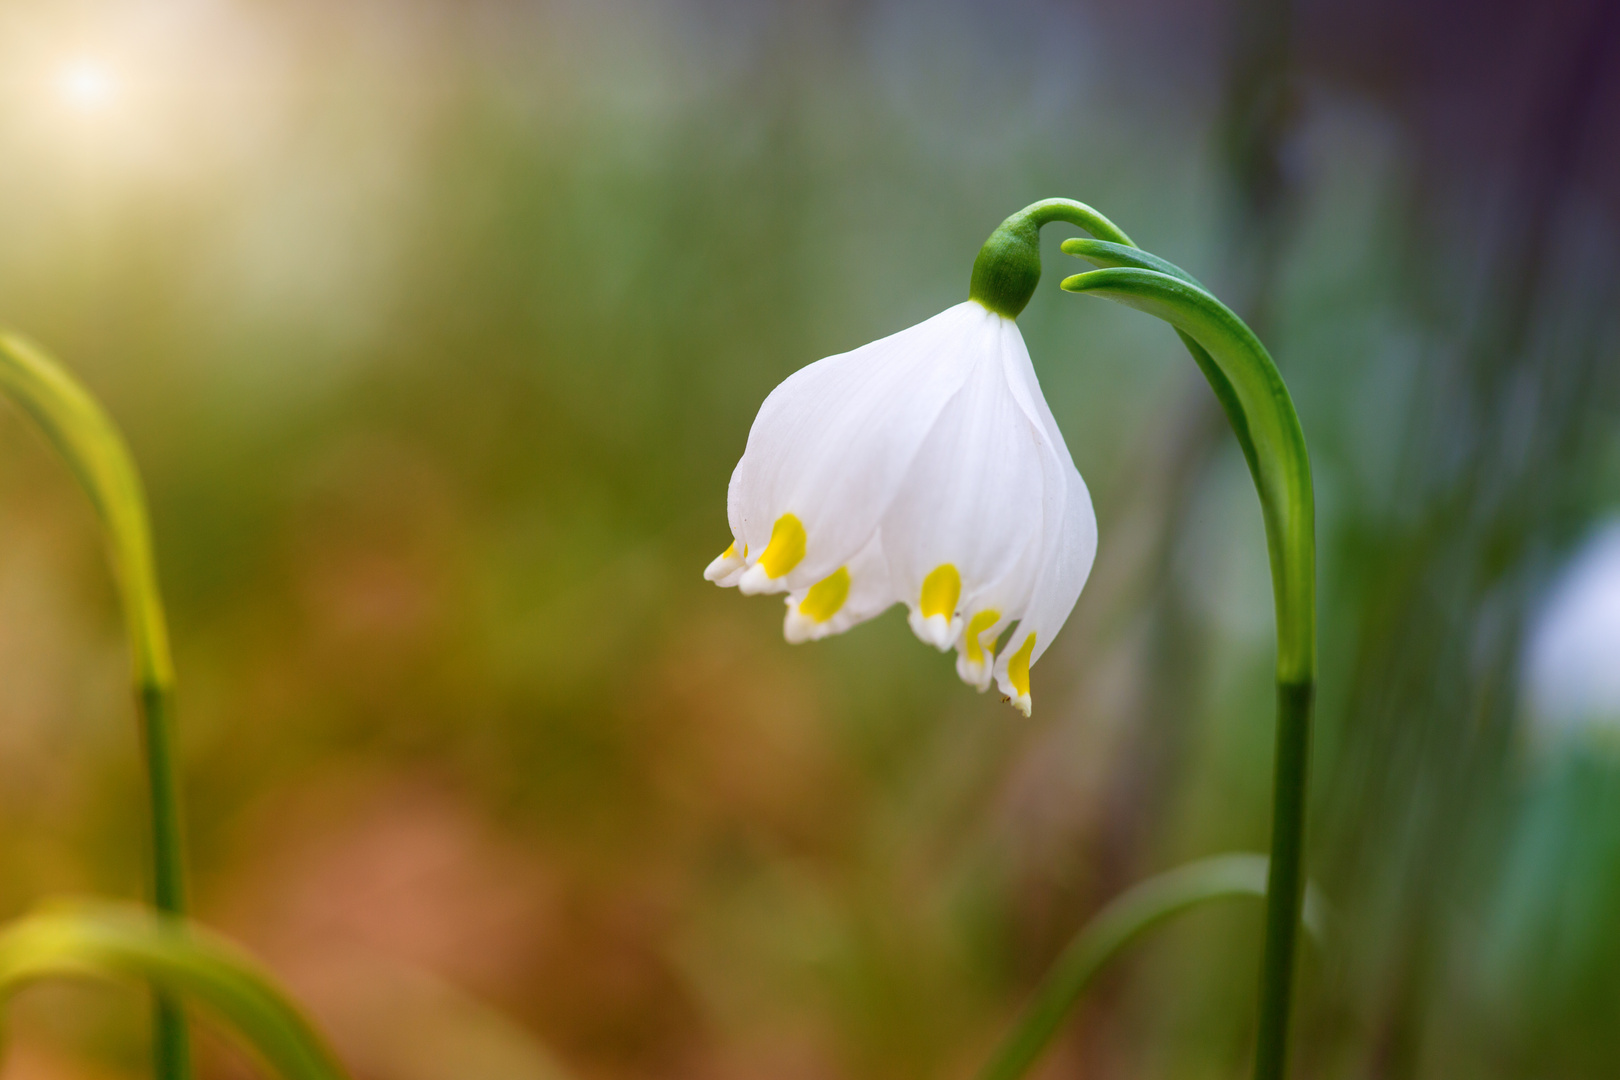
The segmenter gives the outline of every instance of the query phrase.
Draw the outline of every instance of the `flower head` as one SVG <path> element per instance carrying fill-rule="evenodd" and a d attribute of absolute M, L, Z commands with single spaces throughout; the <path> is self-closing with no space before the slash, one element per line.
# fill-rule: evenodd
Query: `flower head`
<path fill-rule="evenodd" d="M 762 405 L 730 484 L 727 507 L 734 543 L 706 569 L 706 578 L 748 593 L 787 593 L 786 638 L 795 642 L 832 635 L 904 602 L 917 637 L 943 651 L 956 648 L 958 675 L 982 691 L 993 681 L 1020 710 L 1030 712 L 1029 669 L 1054 639 L 1077 599 L 1096 552 L 1096 522 L 1089 497 L 1039 387 L 1024 342 L 1014 320 L 970 299 L 902 332 L 800 369 L 775 389 Z"/>

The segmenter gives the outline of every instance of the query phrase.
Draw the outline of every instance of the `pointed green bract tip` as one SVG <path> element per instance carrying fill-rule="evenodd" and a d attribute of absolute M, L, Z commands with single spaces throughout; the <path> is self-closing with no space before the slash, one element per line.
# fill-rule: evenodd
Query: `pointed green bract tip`
<path fill-rule="evenodd" d="M 1010 319 L 1016 318 L 1031 299 L 1041 276 L 1039 244 L 1039 224 L 1026 208 L 1006 219 L 983 244 L 973 264 L 969 296 L 991 311 Z"/>

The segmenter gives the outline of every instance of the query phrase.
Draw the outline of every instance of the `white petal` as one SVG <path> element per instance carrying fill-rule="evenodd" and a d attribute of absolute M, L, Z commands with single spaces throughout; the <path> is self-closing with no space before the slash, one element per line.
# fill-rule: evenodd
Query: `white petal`
<path fill-rule="evenodd" d="M 885 516 L 883 526 L 894 587 L 912 610 L 912 627 L 921 639 L 944 649 L 956 642 L 964 621 L 996 604 L 1002 612 L 1024 606 L 1032 586 L 1045 527 L 1047 492 L 1058 463 L 1039 421 L 1021 403 L 1008 370 L 1028 363 L 1028 353 L 1014 322 L 984 311 L 991 333 L 982 339 L 985 346 L 959 392 L 941 412 Z M 939 580 L 955 585 L 941 590 Z"/>
<path fill-rule="evenodd" d="M 1019 624 L 997 658 L 995 675 L 999 689 L 1028 716 L 1031 706 L 1027 670 L 1048 649 L 1072 610 L 1094 562 L 1097 543 L 1097 526 L 1089 494 L 1046 401 L 1026 352 L 1008 365 L 1015 396 L 1026 411 L 1042 428 L 1049 451 L 1045 507 L 1048 514 L 1037 573 L 1027 602 L 1018 612 Z"/>
<path fill-rule="evenodd" d="M 1042 393 L 1026 353 L 1023 364 L 1012 372 L 1024 381 L 1024 392 L 1018 396 L 1040 421 L 1056 459 L 1063 493 L 1063 508 L 1055 534 L 1047 534 L 1057 546 L 1044 558 L 1027 620 L 1041 631 L 1030 662 L 1037 660 L 1051 644 L 1073 608 L 1093 566 L 1098 542 L 1097 522 L 1087 486 L 1078 471 L 1061 432 Z"/>
<path fill-rule="evenodd" d="M 961 385 L 979 351 L 975 343 L 990 331 L 986 310 L 970 300 L 913 327 L 853 351 L 817 361 L 790 376 L 769 395 L 751 429 L 747 447 L 731 479 L 727 508 L 733 535 L 748 552 L 749 569 L 739 581 L 745 591 L 805 590 L 856 556 L 877 531 L 882 516 L 939 413 Z M 774 577 L 758 566 L 779 520 L 790 513 L 802 524 L 805 536 L 804 553 L 789 570 Z"/>
<path fill-rule="evenodd" d="M 846 630 L 881 613 L 897 601 L 889 581 L 880 534 L 875 536 L 855 558 L 812 587 L 792 593 L 786 598 L 787 610 L 784 626 L 784 635 L 791 644 L 820 639 Z"/>
<path fill-rule="evenodd" d="M 1004 608 L 988 607 L 965 618 L 962 632 L 957 639 L 957 651 L 956 670 L 961 680 L 983 693 L 992 684 L 995 665 L 995 647 L 998 639 L 1012 619 Z"/>
<path fill-rule="evenodd" d="M 1052 482 L 1049 474 L 1046 486 L 1059 492 L 1055 500 L 1049 491 L 1043 491 L 1043 507 L 1036 542 L 1027 546 L 1017 565 L 1005 576 L 981 589 L 973 600 L 964 602 L 963 630 L 957 641 L 957 673 L 962 680 L 982 692 L 988 689 L 993 680 L 996 663 L 996 646 L 1009 626 L 1021 619 L 1030 606 L 1042 557 L 1056 542 L 1056 529 L 1049 523 L 1061 520 L 1063 484 Z"/>
<path fill-rule="evenodd" d="M 744 556 L 740 554 L 734 541 L 721 555 L 717 557 L 705 568 L 704 575 L 705 579 L 724 587 L 736 586 L 747 567 Z"/>
<path fill-rule="evenodd" d="M 1095 515 L 1084 481 L 1070 463 L 1066 470 L 1064 511 L 1057 542 L 1044 552 L 1029 605 L 996 663 L 996 680 L 999 688 L 1026 716 L 1030 713 L 1029 669 L 1051 644 L 1070 614 L 1090 571 L 1096 553 L 1097 535 Z"/>

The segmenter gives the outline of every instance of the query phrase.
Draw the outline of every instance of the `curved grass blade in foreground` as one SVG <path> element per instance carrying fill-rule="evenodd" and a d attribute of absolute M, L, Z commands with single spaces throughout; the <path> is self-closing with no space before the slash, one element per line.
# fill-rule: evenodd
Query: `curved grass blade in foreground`
<path fill-rule="evenodd" d="M 1263 898 L 1267 895 L 1268 859 L 1257 854 L 1230 854 L 1197 861 L 1150 878 L 1121 894 L 1084 926 L 1060 955 L 1012 1032 L 1003 1041 L 977 1080 L 1017 1080 L 1038 1060 L 1072 1012 L 1092 980 L 1112 958 L 1152 928 L 1174 916 L 1209 901 L 1244 897 Z M 1322 907 L 1312 895 L 1305 906 L 1305 925 L 1319 942 L 1324 938 Z"/>
<path fill-rule="evenodd" d="M 67 976 L 146 981 L 174 998 L 187 998 L 217 1018 L 225 1029 L 273 1071 L 289 1080 L 344 1080 L 345 1072 L 306 1019 L 258 965 L 228 941 L 181 921 L 137 908 L 111 904 L 77 903 L 48 908 L 0 929 L 0 1001 L 31 980 Z"/>
<path fill-rule="evenodd" d="M 85 387 L 40 347 L 16 335 L 0 332 L 0 390 L 33 419 L 69 466 L 93 504 L 102 523 L 126 621 L 149 789 L 153 904 L 161 912 L 183 915 L 185 908 L 184 861 L 172 738 L 174 674 L 161 596 L 158 586 L 143 488 L 126 443 L 115 424 Z M 182 1012 L 160 994 L 155 1005 L 154 1061 L 160 1080 L 184 1080 L 190 1074 L 188 1045 Z"/>

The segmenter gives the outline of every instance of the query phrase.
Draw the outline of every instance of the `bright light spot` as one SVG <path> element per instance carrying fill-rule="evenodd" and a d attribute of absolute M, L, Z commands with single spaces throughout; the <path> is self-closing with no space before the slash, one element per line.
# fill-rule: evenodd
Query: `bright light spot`
<path fill-rule="evenodd" d="M 119 87 L 114 75 L 102 65 L 87 59 L 79 59 L 66 64 L 59 70 L 56 81 L 58 92 L 67 103 L 83 112 L 94 112 L 102 110 L 112 103 L 118 94 Z"/>
<path fill-rule="evenodd" d="M 1543 732 L 1557 734 L 1600 726 L 1620 735 L 1620 517 L 1600 525 L 1557 578 L 1531 626 L 1526 655 L 1525 687 L 1534 718 Z"/>

